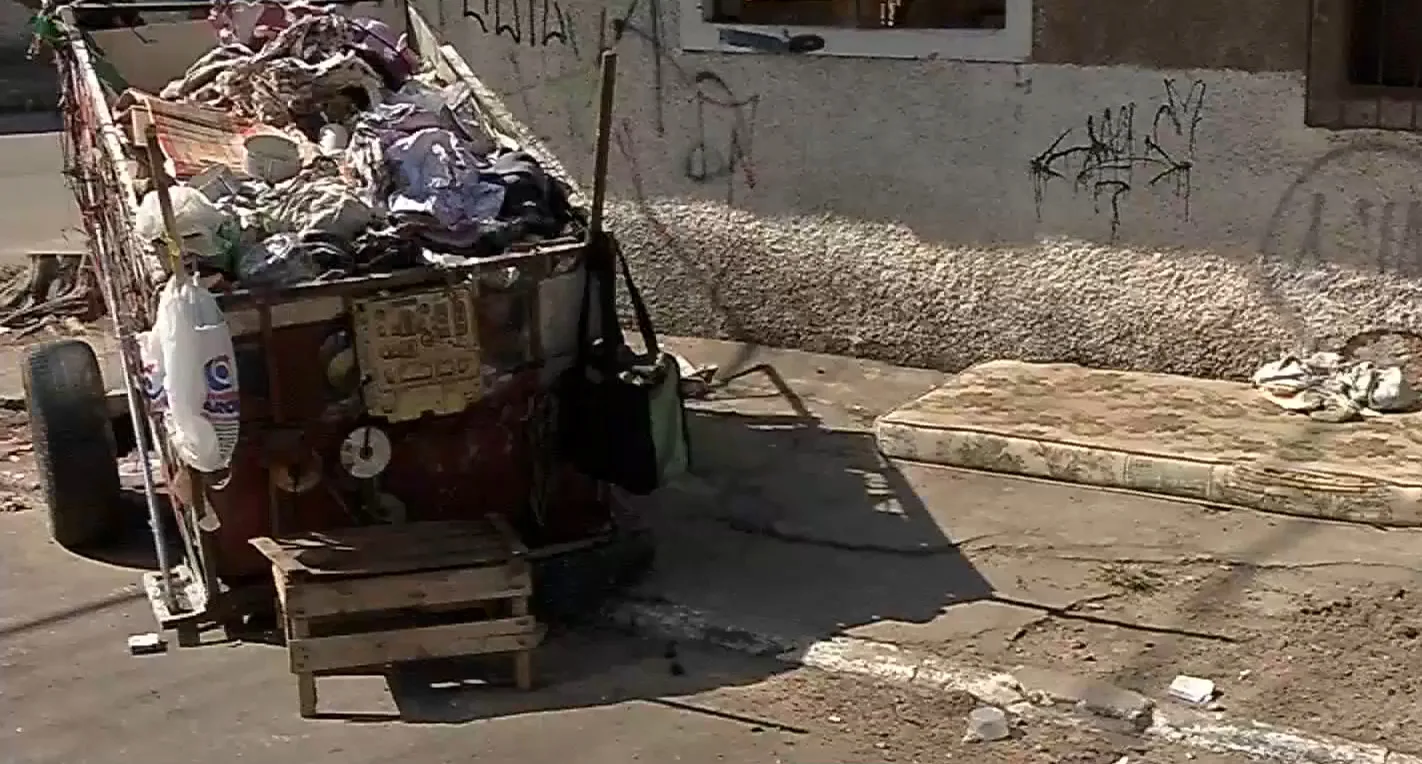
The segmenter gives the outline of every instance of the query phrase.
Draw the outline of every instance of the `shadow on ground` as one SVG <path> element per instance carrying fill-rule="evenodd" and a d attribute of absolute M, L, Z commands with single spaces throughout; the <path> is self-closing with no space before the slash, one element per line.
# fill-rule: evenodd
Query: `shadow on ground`
<path fill-rule="evenodd" d="M 993 590 L 958 551 L 896 468 L 879 457 L 868 423 L 879 412 L 823 413 L 818 399 L 809 401 L 769 367 L 756 367 L 769 387 L 738 384 L 718 390 L 713 399 L 690 414 L 698 489 L 676 488 L 636 506 L 656 537 L 658 562 L 645 584 L 686 606 L 731 615 L 735 621 L 764 615 L 768 633 L 829 636 L 851 626 L 883 619 L 927 623 L 952 605 L 990 597 Z M 656 644 L 588 630 L 563 628 L 536 654 L 540 690 L 528 694 L 496 689 L 508 667 L 496 660 L 445 661 L 399 667 L 387 676 L 396 711 L 343 706 L 338 692 L 320 705 L 324 716 L 353 722 L 394 720 L 449 723 L 531 712 L 615 704 L 629 700 L 668 703 L 667 697 L 757 683 L 791 667 L 780 661 L 742 656 L 727 661 L 688 645 Z M 129 495 L 124 544 L 88 555 L 114 565 L 150 570 L 155 562 L 140 495 Z M 243 643 L 280 643 L 279 634 L 237 634 Z M 774 721 L 746 721 L 775 727 Z M 272 660 L 285 660 L 273 649 Z"/>
<path fill-rule="evenodd" d="M 899 398 L 882 405 L 832 402 L 817 394 L 814 380 L 796 390 L 774 369 L 763 365 L 748 370 L 770 385 L 757 386 L 753 377 L 721 389 L 690 415 L 695 479 L 665 491 L 640 507 L 656 534 L 660 563 L 644 592 L 735 621 L 737 626 L 774 635 L 828 637 L 852 627 L 884 620 L 923 624 L 939 617 L 947 607 L 993 598 L 993 588 L 958 549 L 959 540 L 936 520 L 898 468 L 879 454 L 869 424 Z"/>
<path fill-rule="evenodd" d="M 391 672 L 387 678 L 399 720 L 414 723 L 455 723 L 520 714 L 612 705 L 633 700 L 684 707 L 676 698 L 713 689 L 754 684 L 787 668 L 776 661 L 645 641 L 593 630 L 560 633 L 549 640 L 537 655 L 538 688 L 531 693 L 499 688 L 507 682 L 507 668 L 497 659 L 446 661 L 407 665 Z M 738 717 L 735 721 L 789 731 L 797 731 L 768 718 Z M 329 718 L 344 718 L 339 710 L 325 711 Z M 704 713 L 725 716 L 722 712 L 700 709 Z"/>

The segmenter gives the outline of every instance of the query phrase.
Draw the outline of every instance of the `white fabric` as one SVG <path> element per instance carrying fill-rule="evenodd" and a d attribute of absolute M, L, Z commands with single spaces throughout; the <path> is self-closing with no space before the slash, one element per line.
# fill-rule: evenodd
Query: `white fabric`
<path fill-rule="evenodd" d="M 293 178 L 274 187 L 259 200 L 262 211 L 267 215 L 269 233 L 288 232 L 298 234 L 321 232 L 333 235 L 348 241 L 353 240 L 371 224 L 373 211 L 352 186 L 339 176 L 333 165 L 322 165 L 310 168 Z"/>
<path fill-rule="evenodd" d="M 1334 412 L 1332 418 L 1341 421 L 1360 414 L 1367 415 L 1408 410 L 1416 404 L 1418 398 L 1399 367 L 1379 368 L 1368 361 L 1348 361 L 1336 353 L 1317 353 L 1306 358 L 1287 356 L 1278 361 L 1264 364 L 1253 376 L 1252 381 L 1265 397 L 1286 410 L 1308 413 L 1324 411 Z"/>

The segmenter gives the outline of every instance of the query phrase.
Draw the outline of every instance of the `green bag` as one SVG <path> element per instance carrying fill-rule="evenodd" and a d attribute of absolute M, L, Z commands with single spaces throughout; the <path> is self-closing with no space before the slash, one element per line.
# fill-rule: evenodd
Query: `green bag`
<path fill-rule="evenodd" d="M 560 378 L 560 443 L 563 457 L 584 473 L 638 495 L 649 494 L 690 469 L 690 449 L 678 359 L 661 350 L 648 313 L 617 244 L 611 237 L 601 233 L 590 242 L 586 263 L 586 280 L 578 325 L 579 344 L 575 364 Z M 637 352 L 627 345 L 616 314 L 616 279 L 620 269 L 646 351 Z M 601 329 L 599 340 L 589 341 L 587 332 L 594 294 L 599 310 Z"/>

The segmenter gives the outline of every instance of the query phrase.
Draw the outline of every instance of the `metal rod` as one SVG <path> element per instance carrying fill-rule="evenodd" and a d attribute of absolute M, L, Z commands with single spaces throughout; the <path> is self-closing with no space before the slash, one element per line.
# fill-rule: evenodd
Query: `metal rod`
<path fill-rule="evenodd" d="M 134 382 L 135 377 L 130 372 L 129 352 L 121 349 L 121 362 L 124 368 L 126 396 L 133 430 L 142 468 L 142 477 L 149 522 L 159 571 L 160 592 L 170 615 L 175 614 L 178 608 L 172 588 L 166 536 L 163 527 L 149 455 L 149 433 L 148 420 L 138 400 Z M 130 352 L 138 353 L 132 334 L 120 339 L 121 348 L 126 344 Z M 118 325 L 116 314 L 114 325 Z"/>
<path fill-rule="evenodd" d="M 147 416 L 137 397 L 133 381 L 137 378 L 128 351 L 136 350 L 131 334 L 126 334 L 119 317 L 117 287 L 114 281 L 115 273 L 108 273 L 106 277 L 101 274 L 109 312 L 120 340 L 120 361 L 124 377 L 127 403 L 143 470 L 145 496 L 159 570 L 160 593 L 170 613 L 176 610 L 176 600 L 172 591 L 167 545 L 157 504 L 156 489 L 153 483 L 147 447 L 150 442 Z M 98 124 L 96 128 L 101 138 L 101 148 L 113 159 L 125 156 L 119 138 L 121 134 L 112 121 L 106 104 L 98 98 L 91 101 Z M 93 98 L 93 94 L 102 93 L 87 46 L 75 35 L 71 41 L 85 96 Z M 137 201 L 126 164 L 115 160 L 115 173 L 130 208 L 137 208 Z M 73 24 L 73 14 L 66 8 L 61 11 L 67 22 Z"/>
<path fill-rule="evenodd" d="M 601 80 L 599 92 L 600 100 L 597 127 L 593 176 L 592 206 L 589 225 L 592 234 L 601 233 L 607 185 L 608 165 L 616 80 L 617 52 L 609 49 L 601 52 L 600 63 Z"/>

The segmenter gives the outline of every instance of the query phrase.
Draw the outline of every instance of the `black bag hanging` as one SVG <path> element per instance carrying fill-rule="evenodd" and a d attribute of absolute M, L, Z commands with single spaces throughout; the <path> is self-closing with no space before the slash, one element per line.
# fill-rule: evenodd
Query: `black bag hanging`
<path fill-rule="evenodd" d="M 559 434 L 563 458 L 587 475 L 641 496 L 652 492 L 689 469 L 689 442 L 677 359 L 661 350 L 649 316 L 617 243 L 605 233 L 597 233 L 591 238 L 585 264 L 586 279 L 578 325 L 578 346 L 574 366 L 560 377 Z M 616 314 L 616 279 L 620 269 L 645 349 L 640 353 L 628 347 Z M 595 292 L 602 336 L 594 342 L 588 339 L 589 317 Z"/>

